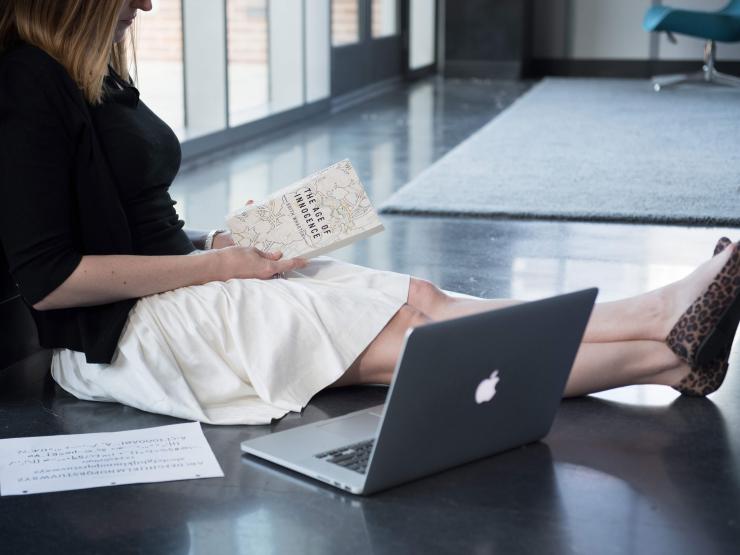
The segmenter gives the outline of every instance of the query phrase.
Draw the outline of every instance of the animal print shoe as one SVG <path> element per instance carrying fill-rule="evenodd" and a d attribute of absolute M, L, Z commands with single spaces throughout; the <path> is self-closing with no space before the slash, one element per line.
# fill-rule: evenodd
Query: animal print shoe
<path fill-rule="evenodd" d="M 713 256 L 715 256 L 723 251 L 728 246 L 732 243 L 730 239 L 726 237 L 721 237 L 718 241 L 715 247 L 713 254 Z"/>
<path fill-rule="evenodd" d="M 740 320 L 740 249 L 736 246 L 722 269 L 699 298 L 684 312 L 666 338 L 666 342 L 674 353 L 692 366 L 702 366 L 713 362 L 733 339 Z"/>
<path fill-rule="evenodd" d="M 692 367 L 690 373 L 677 384 L 672 387 L 684 395 L 695 397 L 703 397 L 717 390 L 723 382 L 729 366 L 729 348 L 728 346 L 726 354 L 720 356 L 710 363 L 699 367 Z"/>
<path fill-rule="evenodd" d="M 726 344 L 722 354 L 706 365 L 696 367 L 692 367 L 690 373 L 684 378 L 677 385 L 673 387 L 684 395 L 696 397 L 705 396 L 717 390 L 723 382 L 727 372 L 729 364 L 729 357 L 730 351 L 734 338 L 735 332 L 732 332 L 731 336 Z M 713 253 L 714 257 L 723 251 L 728 246 L 732 244 L 730 239 L 723 237 L 718 240 Z"/>

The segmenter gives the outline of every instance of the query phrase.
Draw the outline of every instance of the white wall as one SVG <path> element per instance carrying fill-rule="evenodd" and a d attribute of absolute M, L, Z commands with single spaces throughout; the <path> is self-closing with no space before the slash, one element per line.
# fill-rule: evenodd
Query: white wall
<path fill-rule="evenodd" d="M 649 57 L 649 34 L 642 29 L 641 24 L 644 13 L 651 5 L 651 0 L 572 0 L 571 17 L 572 57 L 586 59 L 616 58 L 623 59 L 645 59 Z"/>
<path fill-rule="evenodd" d="M 304 93 L 303 72 L 304 55 L 303 20 L 303 2 L 296 0 L 270 0 L 268 4 L 269 38 L 269 63 L 271 112 L 277 112 L 300 106 L 303 102 Z"/>
<path fill-rule="evenodd" d="M 535 58 L 607 59 L 646 60 L 651 58 L 651 40 L 657 40 L 657 59 L 701 60 L 703 51 L 703 41 L 685 36 L 677 35 L 678 45 L 671 44 L 662 32 L 652 39 L 651 34 L 643 30 L 642 23 L 645 13 L 658 0 L 534 0 L 534 14 L 532 51 Z M 727 4 L 727 0 L 663 0 L 661 4 L 673 7 L 709 11 L 718 9 Z M 740 43 L 728 44 L 718 44 L 718 60 L 740 60 Z"/>
<path fill-rule="evenodd" d="M 435 43 L 434 39 L 435 35 L 436 23 L 435 0 L 411 0 L 410 5 L 410 37 L 409 60 L 409 68 L 413 70 L 433 64 L 435 57 Z"/>
<path fill-rule="evenodd" d="M 226 126 L 226 71 L 224 11 L 225 7 L 223 0 L 207 2 L 200 0 L 183 0 L 183 22 L 185 41 L 184 52 L 187 129 L 188 138 L 222 129 Z"/>
<path fill-rule="evenodd" d="M 374 0 L 373 4 L 378 4 L 378 10 L 373 12 L 379 14 L 379 22 L 373 21 L 373 28 L 377 30 L 378 34 L 373 36 L 377 38 L 394 35 L 398 33 L 398 23 L 397 19 L 398 11 L 398 0 Z"/>
<path fill-rule="evenodd" d="M 312 102 L 329 96 L 330 90 L 330 11 L 329 0 L 305 0 L 306 18 L 306 102 Z"/>

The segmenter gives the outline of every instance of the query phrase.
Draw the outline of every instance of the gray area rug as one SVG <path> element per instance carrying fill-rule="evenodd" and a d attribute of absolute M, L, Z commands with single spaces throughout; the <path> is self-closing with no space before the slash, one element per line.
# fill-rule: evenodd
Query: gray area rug
<path fill-rule="evenodd" d="M 721 87 L 690 86 L 654 93 L 646 80 L 576 79 L 549 78 L 538 84 L 509 108 L 390 197 L 379 209 L 384 213 L 415 213 L 520 218 L 716 225 L 740 225 L 740 91 Z"/>

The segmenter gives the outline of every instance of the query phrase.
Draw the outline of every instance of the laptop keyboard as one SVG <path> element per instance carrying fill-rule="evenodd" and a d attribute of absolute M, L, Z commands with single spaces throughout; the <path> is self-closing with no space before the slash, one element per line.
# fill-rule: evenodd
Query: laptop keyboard
<path fill-rule="evenodd" d="M 366 473 L 368 461 L 376 438 L 373 439 L 349 445 L 336 449 L 317 454 L 315 457 L 338 465 L 362 474 Z"/>

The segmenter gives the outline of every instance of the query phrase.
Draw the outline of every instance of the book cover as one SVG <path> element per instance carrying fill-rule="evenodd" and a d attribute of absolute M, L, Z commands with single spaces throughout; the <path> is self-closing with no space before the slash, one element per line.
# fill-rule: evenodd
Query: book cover
<path fill-rule="evenodd" d="M 227 217 L 227 224 L 237 245 L 255 247 L 264 251 L 282 251 L 284 259 L 299 256 L 308 258 L 321 255 L 383 230 L 383 226 L 349 160 L 343 160 L 278 191 L 262 201 L 241 208 Z"/>

